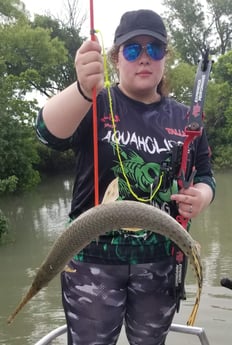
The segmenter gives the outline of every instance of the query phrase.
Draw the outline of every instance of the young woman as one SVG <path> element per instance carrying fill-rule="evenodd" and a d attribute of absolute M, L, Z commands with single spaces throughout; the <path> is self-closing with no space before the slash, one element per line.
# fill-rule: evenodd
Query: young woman
<path fill-rule="evenodd" d="M 75 65 L 78 81 L 50 99 L 39 113 L 37 125 L 37 132 L 40 139 L 52 148 L 60 150 L 71 148 L 76 152 L 76 174 L 70 216 L 71 220 L 94 205 L 92 117 L 92 90 L 96 87 L 97 99 L 100 203 L 110 182 L 118 177 L 119 198 L 149 202 L 174 216 L 178 212 L 181 216 L 189 218 L 195 217 L 205 209 L 213 199 L 215 186 L 211 170 L 208 146 L 205 132 L 191 145 L 190 166 L 195 165 L 197 171 L 192 185 L 187 189 L 179 189 L 176 180 L 168 178 L 160 180 L 162 163 L 170 161 L 170 154 L 175 144 L 183 142 L 185 137 L 183 133 L 187 123 L 187 107 L 166 96 L 163 91 L 163 80 L 167 47 L 167 32 L 161 17 L 155 12 L 148 10 L 125 12 L 116 30 L 111 56 L 119 75 L 119 84 L 110 88 L 111 100 L 104 86 L 104 71 L 100 44 L 96 41 L 85 41 L 76 54 Z M 68 326 L 68 344 L 83 345 L 107 345 L 116 344 L 123 322 L 129 343 L 133 345 L 160 345 L 164 343 L 176 310 L 175 277 L 175 260 L 171 241 L 165 237 L 144 230 L 135 233 L 123 230 L 115 230 L 102 236 L 96 241 L 92 241 L 82 252 L 77 254 L 70 263 L 70 272 L 62 272 L 62 288 L 63 304 Z"/>

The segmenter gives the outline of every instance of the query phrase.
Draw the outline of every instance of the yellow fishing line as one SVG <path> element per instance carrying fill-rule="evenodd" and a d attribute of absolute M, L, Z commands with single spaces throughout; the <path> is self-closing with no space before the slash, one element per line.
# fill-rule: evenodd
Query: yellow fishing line
<path fill-rule="evenodd" d="M 199 308 L 200 300 L 202 289 L 202 279 L 203 281 L 202 274 L 202 268 L 199 262 L 198 257 L 193 248 L 191 250 L 194 261 L 195 271 L 197 279 L 198 287 L 195 300 L 194 306 L 190 316 L 187 322 L 188 327 L 189 326 L 193 326 L 194 325 L 197 314 Z"/>
<path fill-rule="evenodd" d="M 104 70 L 105 86 L 107 90 L 111 118 L 113 129 L 113 130 L 115 141 L 116 150 L 119 162 L 122 173 L 127 185 L 128 189 L 135 199 L 141 202 L 151 202 L 157 193 L 162 183 L 163 177 L 163 172 L 161 175 L 159 179 L 159 181 L 156 187 L 148 199 L 145 199 L 138 196 L 133 190 L 126 174 L 120 152 L 119 143 L 116 134 L 116 126 L 114 118 L 113 105 L 110 87 L 111 87 L 108 70 L 107 61 L 107 55 L 105 51 L 102 35 L 100 31 L 97 31 L 100 35 L 102 43 L 103 60 Z"/>

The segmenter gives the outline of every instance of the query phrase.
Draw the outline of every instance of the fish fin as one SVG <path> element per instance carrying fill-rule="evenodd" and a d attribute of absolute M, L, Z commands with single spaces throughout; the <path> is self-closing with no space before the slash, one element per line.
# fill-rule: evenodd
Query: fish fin
<path fill-rule="evenodd" d="M 200 257 L 201 251 L 201 244 L 197 241 L 195 241 L 195 245 L 198 253 Z"/>
<path fill-rule="evenodd" d="M 67 265 L 65 266 L 63 271 L 66 272 L 71 273 L 75 273 L 76 271 L 76 269 L 72 269 L 69 265 Z"/>

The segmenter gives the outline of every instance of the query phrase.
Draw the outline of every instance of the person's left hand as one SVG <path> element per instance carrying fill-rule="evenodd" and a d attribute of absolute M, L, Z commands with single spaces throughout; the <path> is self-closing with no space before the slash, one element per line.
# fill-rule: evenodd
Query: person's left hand
<path fill-rule="evenodd" d="M 174 194 L 171 196 L 171 200 L 175 200 L 178 206 L 179 214 L 186 218 L 191 218 L 195 217 L 202 211 L 205 206 L 205 198 L 204 194 L 202 190 L 194 186 L 192 186 L 187 189 L 182 188 L 179 192 L 178 194 Z"/>

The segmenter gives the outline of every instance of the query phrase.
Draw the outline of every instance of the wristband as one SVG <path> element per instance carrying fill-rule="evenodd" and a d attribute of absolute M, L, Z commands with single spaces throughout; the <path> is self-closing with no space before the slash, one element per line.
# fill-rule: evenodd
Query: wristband
<path fill-rule="evenodd" d="M 92 102 L 92 99 L 86 96 L 81 88 L 79 81 L 77 79 L 77 88 L 79 92 L 82 96 L 83 98 L 89 102 Z"/>

